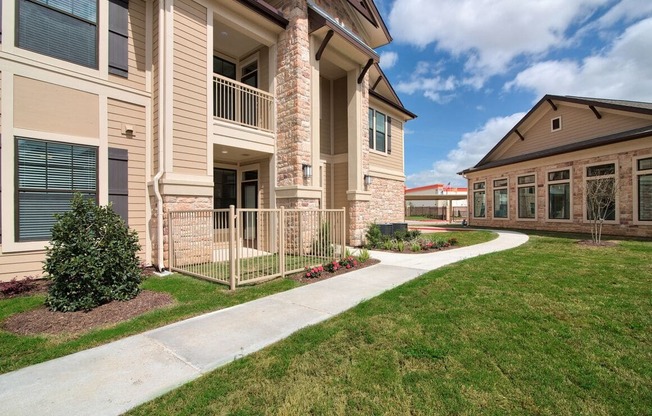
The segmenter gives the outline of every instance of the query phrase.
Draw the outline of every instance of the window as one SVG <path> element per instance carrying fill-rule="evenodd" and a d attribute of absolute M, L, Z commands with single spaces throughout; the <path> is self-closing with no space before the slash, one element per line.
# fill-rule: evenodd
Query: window
<path fill-rule="evenodd" d="M 90 198 L 97 199 L 97 149 L 93 147 L 76 145 L 58 142 L 51 142 L 17 137 L 16 142 L 17 157 L 16 198 L 16 241 L 30 241 L 49 240 L 50 231 L 55 222 L 53 214 L 67 212 L 70 208 L 73 194 L 77 191 Z"/>
<path fill-rule="evenodd" d="M 92 68 L 97 68 L 97 0 L 18 0 L 16 11 L 16 46 L 25 49 L 55 58 Z"/>
<path fill-rule="evenodd" d="M 570 170 L 568 169 L 548 173 L 548 218 L 553 219 L 570 220 Z"/>
<path fill-rule="evenodd" d="M 485 218 L 485 182 L 479 182 L 473 184 L 473 213 L 474 217 L 479 218 Z"/>
<path fill-rule="evenodd" d="M 505 179 L 498 179 L 493 181 L 493 218 L 508 218 L 508 181 L 505 177 Z"/>
<path fill-rule="evenodd" d="M 652 221 L 652 157 L 636 160 L 636 185 L 638 204 L 637 203 L 638 221 Z"/>
<path fill-rule="evenodd" d="M 517 194 L 518 214 L 518 218 L 523 219 L 532 219 L 536 218 L 536 180 L 535 175 L 529 175 L 525 176 L 517 177 Z"/>
<path fill-rule="evenodd" d="M 369 148 L 384 153 L 391 154 L 391 117 L 388 117 L 384 114 L 376 110 L 369 108 Z"/>
<path fill-rule="evenodd" d="M 586 169 L 585 194 L 586 202 L 586 218 L 589 220 L 600 219 L 608 221 L 614 221 L 616 216 L 616 200 L 615 173 L 616 168 L 614 163 L 609 163 L 600 165 L 588 166 Z"/>
<path fill-rule="evenodd" d="M 551 120 L 551 131 L 556 131 L 561 130 L 561 117 L 556 117 Z"/>
<path fill-rule="evenodd" d="M 125 77 L 128 75 L 128 0 L 109 0 L 109 73 Z"/>

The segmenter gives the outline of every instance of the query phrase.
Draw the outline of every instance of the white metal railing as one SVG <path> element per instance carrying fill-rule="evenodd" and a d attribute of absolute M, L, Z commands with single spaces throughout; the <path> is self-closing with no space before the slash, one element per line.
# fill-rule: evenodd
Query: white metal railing
<path fill-rule="evenodd" d="M 168 256 L 170 269 L 193 276 L 228 285 L 233 289 L 238 285 L 254 283 L 301 271 L 307 266 L 314 266 L 342 258 L 345 254 L 345 210 L 261 209 L 235 209 L 232 205 L 229 209 L 213 210 L 173 211 L 168 214 L 168 227 L 169 233 Z"/>
<path fill-rule="evenodd" d="M 213 74 L 213 116 L 218 119 L 226 120 L 231 122 L 269 132 L 273 132 L 274 108 L 274 96 L 264 91 L 257 89 L 245 84 L 217 74 Z"/>

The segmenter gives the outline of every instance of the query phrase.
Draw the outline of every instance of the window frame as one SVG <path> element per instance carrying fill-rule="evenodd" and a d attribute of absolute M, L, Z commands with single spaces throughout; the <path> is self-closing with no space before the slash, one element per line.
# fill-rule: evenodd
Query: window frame
<path fill-rule="evenodd" d="M 618 162 L 615 160 L 608 160 L 606 161 L 596 162 L 583 165 L 583 186 L 582 199 L 583 221 L 585 223 L 590 223 L 594 221 L 589 218 L 587 210 L 588 208 L 586 191 L 587 187 L 587 182 L 593 178 L 597 178 L 601 179 L 610 177 L 614 178 L 614 184 L 616 183 L 617 175 L 619 168 Z M 612 174 L 588 176 L 588 169 L 595 166 L 611 165 L 614 164 L 614 173 Z M 604 224 L 619 224 L 619 199 L 620 193 L 616 190 L 614 213 L 614 220 L 603 220 Z"/>
<path fill-rule="evenodd" d="M 550 127 L 550 131 L 553 132 L 561 131 L 563 126 L 562 123 L 562 117 L 560 116 L 558 116 L 551 119 Z M 555 129 L 554 127 L 554 123 L 557 119 L 559 122 L 559 127 Z"/>
<path fill-rule="evenodd" d="M 571 165 L 567 167 L 559 167 L 546 170 L 546 180 L 545 184 L 546 188 L 546 206 L 545 222 L 556 222 L 569 223 L 573 222 L 573 209 L 574 205 L 573 190 L 573 169 Z M 559 185 L 561 184 L 568 184 L 568 196 L 569 200 L 568 205 L 568 212 L 569 210 L 568 218 L 550 218 L 550 185 Z M 556 172 L 561 172 L 563 171 L 568 171 L 568 179 L 564 179 L 550 180 L 550 174 Z"/>
<path fill-rule="evenodd" d="M 54 193 L 67 194 L 73 195 L 77 192 L 83 191 L 83 193 L 93 193 L 96 205 L 100 203 L 100 181 L 99 177 L 100 173 L 100 150 L 98 146 L 92 144 L 78 143 L 62 140 L 54 140 L 32 137 L 28 137 L 21 135 L 15 135 L 13 139 L 14 145 L 14 165 L 13 169 L 14 179 L 14 200 L 13 213 L 14 227 L 13 231 L 14 237 L 13 239 L 15 243 L 19 244 L 50 241 L 51 235 L 45 238 L 41 237 L 34 237 L 20 238 L 20 193 L 27 190 L 37 192 L 39 188 L 20 188 L 19 164 L 20 162 L 19 140 L 26 140 L 34 142 L 42 142 L 48 144 L 56 144 L 72 146 L 72 147 L 92 149 L 95 155 L 95 190 L 92 192 L 87 189 L 82 190 L 78 189 L 64 190 L 56 189 Z M 46 192 L 48 187 L 41 189 L 41 192 Z"/>
<path fill-rule="evenodd" d="M 100 43 L 102 36 L 100 32 L 102 15 L 101 12 L 101 5 L 99 0 L 95 0 L 95 7 L 96 11 L 94 23 L 80 16 L 75 15 L 40 2 L 33 0 L 16 0 L 14 4 L 15 8 L 14 12 L 15 26 L 13 35 L 14 39 L 13 44 L 9 48 L 20 52 L 19 53 L 38 60 L 39 62 L 46 63 L 50 60 L 51 63 L 59 67 L 66 67 L 66 65 L 71 65 L 70 69 L 79 70 L 79 68 L 90 71 L 95 75 L 100 69 L 101 60 L 100 53 Z M 86 65 L 31 49 L 19 45 L 20 21 L 20 16 L 21 1 L 27 2 L 61 14 L 95 26 L 94 65 L 90 66 Z"/>
<path fill-rule="evenodd" d="M 487 209 L 486 186 L 486 181 L 485 180 L 481 181 L 477 181 L 471 184 L 472 192 L 472 200 L 473 214 L 473 218 L 483 219 L 487 219 Z M 483 194 L 483 207 L 484 211 L 483 211 L 482 215 L 477 215 L 475 203 L 476 197 L 476 193 Z M 479 185 L 482 184 L 482 187 L 476 187 L 476 185 Z"/>
<path fill-rule="evenodd" d="M 632 159 L 632 173 L 633 209 L 633 224 L 640 225 L 652 225 L 652 219 L 648 220 L 640 220 L 640 214 L 639 177 L 644 176 L 652 176 L 652 167 L 649 169 L 639 169 L 639 160 L 652 159 L 652 154 L 636 156 Z"/>
<path fill-rule="evenodd" d="M 390 129 L 392 127 L 388 122 L 389 115 L 388 114 L 369 106 L 369 112 L 373 112 L 373 117 L 371 117 L 370 124 L 368 130 L 371 135 L 372 136 L 368 138 L 370 151 L 374 152 L 381 155 L 389 155 L 388 150 L 388 125 Z M 376 127 L 376 118 L 378 113 L 382 114 L 385 118 L 384 127 L 385 125 L 384 138 L 384 151 L 377 150 L 376 135 L 377 132 Z M 373 142 L 373 148 L 371 145 Z M 368 117 L 371 115 L 369 113 Z"/>
<path fill-rule="evenodd" d="M 516 217 L 517 221 L 537 221 L 538 217 L 537 178 L 537 174 L 534 172 L 529 174 L 518 175 L 516 179 Z M 519 191 L 524 188 L 534 188 L 534 217 L 521 217 L 520 214 L 521 213 L 520 206 L 520 196 Z M 530 183 L 519 184 L 519 178 L 531 177 L 530 176 L 534 178 L 534 181 Z"/>
<path fill-rule="evenodd" d="M 492 180 L 492 218 L 496 220 L 509 220 L 509 211 L 510 207 L 509 200 L 509 178 L 507 177 L 495 178 L 497 179 Z M 505 216 L 496 216 L 496 192 L 498 191 L 505 194 L 506 198 L 506 203 Z M 499 181 L 504 181 L 504 185 L 495 185 Z"/>

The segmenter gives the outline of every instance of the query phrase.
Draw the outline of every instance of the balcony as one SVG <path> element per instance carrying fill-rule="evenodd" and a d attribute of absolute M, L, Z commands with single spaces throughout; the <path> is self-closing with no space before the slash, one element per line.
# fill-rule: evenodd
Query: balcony
<path fill-rule="evenodd" d="M 274 127 L 274 96 L 271 94 L 243 83 L 218 74 L 213 74 L 213 118 L 220 120 L 265 132 L 273 133 Z"/>

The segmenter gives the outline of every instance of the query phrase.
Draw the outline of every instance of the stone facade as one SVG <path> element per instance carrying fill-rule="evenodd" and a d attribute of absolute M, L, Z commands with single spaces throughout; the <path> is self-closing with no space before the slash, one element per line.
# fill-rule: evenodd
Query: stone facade
<path fill-rule="evenodd" d="M 487 171 L 487 173 L 480 172 L 469 179 L 469 222 L 472 226 L 589 233 L 591 232 L 591 223 L 586 219 L 585 188 L 585 174 L 587 165 L 606 163 L 615 163 L 617 171 L 617 183 L 618 189 L 616 215 L 616 221 L 605 221 L 603 228 L 603 235 L 649 237 L 652 233 L 652 224 L 647 225 L 635 223 L 636 203 L 634 199 L 634 190 L 635 182 L 633 176 L 635 158 L 648 155 L 652 158 L 652 148 L 643 145 L 641 149 L 621 152 L 609 152 L 585 158 L 579 152 L 576 160 L 566 160 L 555 163 L 555 158 L 544 159 L 534 165 Z M 547 172 L 571 169 L 571 220 L 548 220 L 548 191 Z M 518 219 L 517 177 L 534 173 L 536 177 L 536 219 Z M 508 178 L 508 219 L 493 218 L 494 207 L 493 198 L 493 180 L 503 178 Z M 473 193 L 473 184 L 482 181 L 486 182 L 486 218 L 474 218 Z"/>
<path fill-rule="evenodd" d="M 403 222 L 405 218 L 404 214 L 405 207 L 405 203 L 402 197 L 404 193 L 404 182 L 400 181 L 375 177 L 369 187 L 372 194 L 372 199 L 369 205 L 369 211 L 368 216 L 370 222 L 376 223 Z M 401 198 L 397 198 L 397 195 L 401 195 Z"/>

